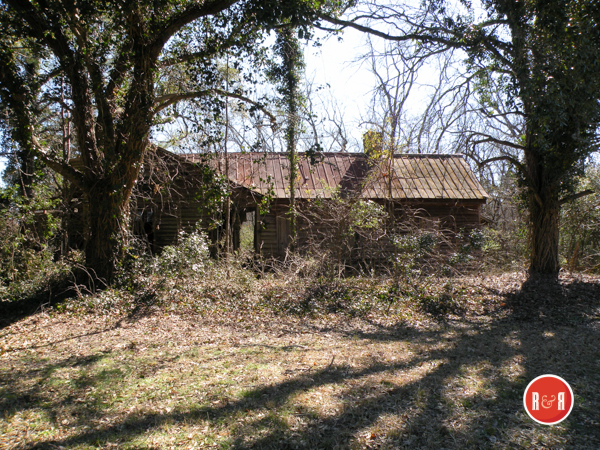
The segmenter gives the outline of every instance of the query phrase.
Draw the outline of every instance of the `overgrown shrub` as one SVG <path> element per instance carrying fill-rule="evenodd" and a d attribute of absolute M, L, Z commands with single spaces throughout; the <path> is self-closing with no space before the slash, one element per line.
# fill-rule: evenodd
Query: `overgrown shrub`
<path fill-rule="evenodd" d="M 53 257 L 58 245 L 58 234 L 60 223 L 60 217 L 52 212 L 58 204 L 58 200 L 53 199 L 44 185 L 37 185 L 32 199 L 26 199 L 18 194 L 16 187 L 3 188 L 0 192 L 0 299 L 13 299 L 21 297 L 39 289 L 42 284 L 51 278 L 54 273 L 65 268 L 54 263 Z"/>
<path fill-rule="evenodd" d="M 522 270 L 526 267 L 527 249 L 527 233 L 526 226 L 523 222 L 520 226 L 509 232 L 502 231 L 499 227 L 484 227 L 481 231 L 481 236 L 479 265 L 483 271 L 517 271 Z"/>
<path fill-rule="evenodd" d="M 391 241 L 393 245 L 394 252 L 391 261 L 393 265 L 393 272 L 396 277 L 401 276 L 408 278 L 420 275 L 436 265 L 435 257 L 437 244 L 444 238 L 438 230 L 419 230 L 415 228 L 409 231 L 392 235 Z"/>
<path fill-rule="evenodd" d="M 490 197 L 482 207 L 482 216 L 489 223 L 482 228 L 486 240 L 482 246 L 481 265 L 483 270 L 513 271 L 522 270 L 526 267 L 528 254 L 528 235 L 526 197 L 519 183 L 518 178 L 514 171 L 506 166 L 500 166 L 494 176 L 490 176 L 488 180 L 483 180 L 485 187 Z"/>
<path fill-rule="evenodd" d="M 350 270 L 357 270 L 355 262 L 360 259 L 367 260 L 362 254 L 366 250 L 379 246 L 379 241 L 386 235 L 385 226 L 388 216 L 383 206 L 371 201 L 342 198 L 337 192 L 331 198 L 314 200 L 299 209 L 300 227 L 305 232 L 299 239 L 303 257 L 309 258 L 314 262 L 318 261 L 320 275 L 331 278 L 340 277 Z M 366 267 L 361 267 L 364 272 Z"/>
<path fill-rule="evenodd" d="M 301 227 L 305 233 L 299 236 L 299 251 L 287 256 L 285 263 L 296 268 L 293 273 L 314 273 L 330 279 L 353 275 L 362 275 L 388 274 L 409 279 L 435 273 L 451 274 L 467 272 L 482 267 L 481 255 L 497 245 L 489 242 L 492 236 L 479 229 L 458 233 L 445 229 L 439 219 L 429 217 L 425 210 L 394 205 L 396 219 L 392 224 L 386 206 L 375 202 L 343 198 L 337 195 L 329 199 L 319 199 L 304 206 L 299 213 Z"/>
<path fill-rule="evenodd" d="M 252 301 L 256 274 L 251 268 L 245 267 L 246 259 L 237 255 L 231 255 L 226 259 L 210 259 L 208 237 L 200 231 L 189 233 L 181 232 L 176 245 L 164 247 L 159 255 L 152 257 L 148 255 L 135 257 L 123 267 L 118 285 L 82 305 L 85 310 L 110 310 L 116 313 L 144 314 L 156 308 L 168 311 L 181 312 L 192 311 L 202 313 L 227 309 L 243 309 L 246 302 Z M 77 305 L 70 305 L 72 309 L 77 309 Z"/>
<path fill-rule="evenodd" d="M 208 240 L 205 234 L 199 231 L 188 233 L 181 231 L 179 236 L 177 245 L 164 247 L 160 255 L 156 258 L 155 263 L 157 270 L 163 273 L 169 273 L 173 275 L 181 276 L 187 273 L 203 274 L 210 262 L 209 259 L 209 249 Z"/>

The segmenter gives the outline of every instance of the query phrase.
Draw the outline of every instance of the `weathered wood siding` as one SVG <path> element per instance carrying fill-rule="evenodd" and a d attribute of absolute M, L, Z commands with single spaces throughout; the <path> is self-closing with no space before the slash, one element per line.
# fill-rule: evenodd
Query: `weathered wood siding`
<path fill-rule="evenodd" d="M 426 224 L 433 221 L 439 222 L 439 229 L 446 230 L 456 233 L 462 230 L 469 231 L 480 226 L 480 210 L 482 202 L 478 201 L 454 201 L 452 202 L 426 202 L 396 203 L 394 206 L 394 213 L 396 221 L 400 221 L 413 220 L 417 223 Z"/>
<path fill-rule="evenodd" d="M 270 209 L 269 213 L 258 216 L 258 223 L 256 237 L 257 241 L 256 245 L 261 255 L 268 258 L 272 257 L 277 258 L 284 258 L 287 246 L 282 246 L 282 242 L 289 242 L 289 238 L 284 235 L 286 228 L 289 237 L 289 228 L 282 224 L 289 220 L 287 214 L 289 209 L 287 204 L 275 203 Z"/>
<path fill-rule="evenodd" d="M 438 231 L 445 233 L 449 238 L 453 235 L 462 231 L 467 233 L 480 226 L 480 210 L 482 202 L 476 201 L 451 202 L 394 202 L 394 220 L 386 234 L 381 240 L 367 244 L 359 239 L 354 241 L 352 253 L 356 259 L 386 260 L 394 251 L 393 246 L 390 240 L 390 235 L 422 229 L 434 228 Z M 289 216 L 289 203 L 285 201 L 276 201 L 268 214 L 260 216 L 255 239 L 255 246 L 264 257 L 284 259 L 290 239 Z M 325 222 L 314 222 L 307 224 L 300 218 L 298 222 L 296 241 L 296 249 L 301 252 L 320 239 L 329 240 L 335 245 L 335 231 L 332 224 Z M 378 201 L 382 206 L 385 202 Z"/>

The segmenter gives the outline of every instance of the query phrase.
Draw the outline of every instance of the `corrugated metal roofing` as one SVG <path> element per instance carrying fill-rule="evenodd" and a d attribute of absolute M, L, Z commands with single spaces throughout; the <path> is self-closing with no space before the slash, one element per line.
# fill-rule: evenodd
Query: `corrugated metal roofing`
<path fill-rule="evenodd" d="M 324 153 L 318 155 L 316 164 L 311 164 L 310 159 L 304 154 L 299 155 L 299 169 L 296 194 L 296 198 L 330 198 L 336 190 L 346 193 L 352 192 L 362 198 L 374 199 L 391 198 L 395 199 L 458 200 L 484 200 L 489 197 L 461 155 L 394 155 L 393 160 L 385 159 L 377 163 L 370 162 L 363 153 Z M 289 162 L 284 153 L 229 153 L 229 177 L 231 181 L 262 195 L 272 192 L 274 198 L 289 198 Z M 194 162 L 199 160 L 200 155 L 188 154 L 184 158 Z M 222 160 L 214 163 L 219 167 L 225 167 Z"/>

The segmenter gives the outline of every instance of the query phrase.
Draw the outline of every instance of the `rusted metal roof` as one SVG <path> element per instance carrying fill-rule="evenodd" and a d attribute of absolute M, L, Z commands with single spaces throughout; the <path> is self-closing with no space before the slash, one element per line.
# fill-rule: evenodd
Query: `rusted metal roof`
<path fill-rule="evenodd" d="M 330 198 L 338 191 L 343 194 L 353 194 L 365 199 L 377 199 L 390 198 L 404 200 L 484 200 L 489 197 L 461 155 L 394 155 L 392 160 L 386 159 L 376 162 L 369 161 L 364 153 L 323 153 L 318 155 L 314 165 L 304 153 L 299 155 L 299 171 L 297 179 L 296 198 Z M 289 198 L 289 161 L 284 153 L 229 153 L 229 180 L 260 195 L 272 194 L 274 198 Z M 201 155 L 189 154 L 184 156 L 186 160 L 194 162 L 199 161 Z M 221 160 L 212 162 L 224 172 L 224 162 L 221 155 Z"/>

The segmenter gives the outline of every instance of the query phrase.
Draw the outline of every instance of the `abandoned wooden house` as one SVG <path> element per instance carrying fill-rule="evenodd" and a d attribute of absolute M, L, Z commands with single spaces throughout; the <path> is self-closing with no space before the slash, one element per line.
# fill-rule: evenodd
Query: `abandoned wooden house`
<path fill-rule="evenodd" d="M 406 220 L 407 209 L 413 212 L 423 226 L 434 226 L 453 231 L 469 230 L 479 226 L 481 222 L 480 208 L 489 197 L 461 155 L 399 155 L 374 162 L 362 153 L 322 153 L 312 162 L 308 156 L 301 154 L 295 192 L 298 208 L 310 208 L 311 203 L 318 199 L 341 198 L 372 201 L 385 206 L 395 221 Z M 232 190 L 231 203 L 231 216 L 233 248 L 239 247 L 241 226 L 252 226 L 254 250 L 267 257 L 282 258 L 290 244 L 289 191 L 289 161 L 282 153 L 229 153 L 228 158 L 228 181 Z M 211 214 L 206 206 L 207 194 L 204 189 L 210 173 L 204 169 L 209 166 L 218 173 L 224 174 L 226 165 L 223 156 L 203 164 L 207 155 L 201 154 L 176 155 L 159 149 L 159 159 L 177 163 L 177 170 L 169 170 L 171 183 L 169 196 L 150 192 L 147 200 L 138 201 L 138 230 L 144 230 L 156 249 L 175 243 L 180 230 L 191 231 L 198 223 L 208 231 L 214 243 L 223 229 L 219 227 L 211 227 Z M 315 231 L 315 225 L 298 220 L 296 248 L 301 249 Z M 268 212 L 260 206 L 268 200 Z"/>

